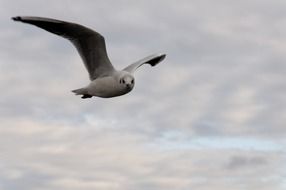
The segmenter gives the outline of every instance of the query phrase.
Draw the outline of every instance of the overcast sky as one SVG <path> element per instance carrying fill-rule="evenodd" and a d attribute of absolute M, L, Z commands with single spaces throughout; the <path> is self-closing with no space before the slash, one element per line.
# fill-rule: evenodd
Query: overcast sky
<path fill-rule="evenodd" d="M 169 0 L 144 1 L 120 0 L 83 0 L 79 1 L 65 0 L 0 0 L 0 186 L 0 190 L 186 190 L 194 189 L 199 190 L 286 190 L 286 124 L 286 0 L 183 0 L 179 1 Z M 166 59 L 155 67 L 143 66 L 135 73 L 136 85 L 132 92 L 126 95 L 110 99 L 93 98 L 82 100 L 70 91 L 83 86 L 89 82 L 87 73 L 74 47 L 66 40 L 30 25 L 14 22 L 9 18 L 19 15 L 45 16 L 80 23 L 93 29 L 105 36 L 109 57 L 116 68 L 120 69 L 150 54 L 162 52 L 167 54 Z"/>

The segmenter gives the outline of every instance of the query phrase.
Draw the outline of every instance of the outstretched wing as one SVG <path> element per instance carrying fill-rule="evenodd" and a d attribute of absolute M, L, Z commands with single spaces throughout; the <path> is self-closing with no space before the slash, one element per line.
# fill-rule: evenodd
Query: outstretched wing
<path fill-rule="evenodd" d="M 24 17 L 13 17 L 12 19 L 15 21 L 20 21 L 24 23 L 28 23 L 34 25 L 43 29 L 50 32 L 63 37 L 71 41 L 74 45 L 78 51 L 82 59 L 89 74 L 90 79 L 93 80 L 99 77 L 111 74 L 114 70 L 114 69 L 107 55 L 105 41 L 103 36 L 96 32 L 88 28 L 78 24 L 57 20 L 48 18 L 36 17 Z"/>
<path fill-rule="evenodd" d="M 124 69 L 122 70 L 132 73 L 134 73 L 136 69 L 143 65 L 144 64 L 151 64 L 149 65 L 154 66 L 156 65 L 163 60 L 166 56 L 166 54 L 155 54 L 151 55 L 140 60 L 130 65 Z"/>

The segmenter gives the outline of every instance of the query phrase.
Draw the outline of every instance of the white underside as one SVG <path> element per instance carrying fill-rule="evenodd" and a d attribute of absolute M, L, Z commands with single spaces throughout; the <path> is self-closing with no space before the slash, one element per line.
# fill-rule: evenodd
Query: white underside
<path fill-rule="evenodd" d="M 131 91 L 133 89 L 128 89 L 123 85 L 120 84 L 116 78 L 112 76 L 108 76 L 108 77 L 99 78 L 93 81 L 86 87 L 88 95 L 96 96 L 106 98 L 124 95 L 125 94 Z"/>

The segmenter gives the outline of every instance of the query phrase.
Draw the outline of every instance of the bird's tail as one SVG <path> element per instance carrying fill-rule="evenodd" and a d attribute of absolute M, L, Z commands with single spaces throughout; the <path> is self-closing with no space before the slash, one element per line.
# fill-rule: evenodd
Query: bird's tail
<path fill-rule="evenodd" d="M 74 93 L 76 94 L 74 95 L 83 95 L 82 98 L 91 98 L 92 96 L 88 94 L 88 92 L 86 88 L 81 88 L 77 89 L 71 91 Z"/>
<path fill-rule="evenodd" d="M 76 89 L 71 91 L 77 95 L 83 95 L 82 98 L 91 98 L 92 96 L 88 94 L 88 92 L 86 88 L 79 88 L 81 89 Z"/>
<path fill-rule="evenodd" d="M 87 94 L 87 92 L 86 88 L 79 88 L 81 89 L 76 89 L 71 91 L 77 95 L 82 95 Z"/>

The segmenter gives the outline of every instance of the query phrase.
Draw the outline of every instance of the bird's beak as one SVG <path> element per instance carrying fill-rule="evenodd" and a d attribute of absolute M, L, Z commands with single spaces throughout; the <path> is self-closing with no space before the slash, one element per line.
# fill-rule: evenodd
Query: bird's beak
<path fill-rule="evenodd" d="M 129 89 L 129 90 L 133 87 L 129 84 L 126 85 L 127 89 Z"/>

